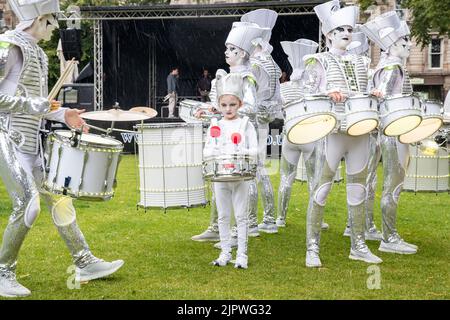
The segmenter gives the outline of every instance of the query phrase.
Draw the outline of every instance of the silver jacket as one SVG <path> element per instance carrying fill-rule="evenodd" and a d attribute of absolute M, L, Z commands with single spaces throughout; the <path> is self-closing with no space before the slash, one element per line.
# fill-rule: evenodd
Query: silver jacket
<path fill-rule="evenodd" d="M 1 131 L 9 131 L 10 138 L 18 145 L 18 149 L 22 152 L 32 154 L 38 154 L 38 136 L 41 125 L 42 117 L 48 110 L 50 105 L 46 98 L 47 92 L 48 59 L 44 51 L 35 43 L 25 37 L 23 32 L 14 30 L 6 33 L 0 36 L 0 81 L 4 81 L 7 76 L 7 66 L 8 57 L 13 47 L 16 46 L 20 48 L 23 59 L 23 63 L 19 78 L 16 91 L 14 96 L 0 92 L 0 120 Z"/>
<path fill-rule="evenodd" d="M 382 91 L 385 96 L 393 95 L 394 94 L 400 92 L 403 94 L 409 94 L 413 93 L 413 90 L 408 72 L 406 68 L 403 64 L 398 58 L 386 57 L 382 58 L 380 61 L 374 71 L 371 86 L 375 87 L 375 81 L 378 90 Z"/>

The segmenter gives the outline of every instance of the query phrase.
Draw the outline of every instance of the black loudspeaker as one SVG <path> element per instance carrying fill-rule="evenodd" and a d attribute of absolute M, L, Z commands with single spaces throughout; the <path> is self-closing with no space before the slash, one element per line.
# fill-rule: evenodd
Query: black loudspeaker
<path fill-rule="evenodd" d="M 59 94 L 59 101 L 62 101 L 62 106 L 65 107 L 71 108 L 86 109 L 86 112 L 90 111 L 94 111 L 94 85 L 91 83 L 78 83 L 76 84 L 67 84 L 63 86 Z"/>
<path fill-rule="evenodd" d="M 75 29 L 60 29 L 60 35 L 62 46 L 63 53 L 66 60 L 68 61 L 74 58 L 78 61 L 80 61 L 82 56 L 81 41 L 81 30 Z"/>

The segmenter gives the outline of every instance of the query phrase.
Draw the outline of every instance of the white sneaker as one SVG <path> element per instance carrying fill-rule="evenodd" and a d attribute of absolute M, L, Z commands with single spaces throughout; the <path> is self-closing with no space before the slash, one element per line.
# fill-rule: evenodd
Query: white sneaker
<path fill-rule="evenodd" d="M 236 248 L 238 244 L 237 237 L 232 237 L 230 242 L 231 248 Z M 214 248 L 218 249 L 222 249 L 221 246 L 221 242 L 216 242 L 218 243 L 214 244 Z"/>
<path fill-rule="evenodd" d="M 2 271 L 0 274 L 0 296 L 5 297 L 9 297 L 13 298 L 16 297 L 23 297 L 31 295 L 31 291 L 22 285 L 16 280 L 16 274 L 10 271 Z"/>
<path fill-rule="evenodd" d="M 204 242 L 213 242 L 220 241 L 219 232 L 214 230 L 210 227 L 202 233 L 191 237 L 191 240 L 195 241 Z"/>
<path fill-rule="evenodd" d="M 311 251 L 308 250 L 306 253 L 306 267 L 308 267 L 317 268 L 322 266 L 320 258 L 318 253 Z"/>
<path fill-rule="evenodd" d="M 371 253 L 371 252 L 367 247 L 367 251 L 365 252 L 354 250 L 352 248 L 349 257 L 350 259 L 355 260 L 363 261 L 367 263 L 374 264 L 378 264 L 382 262 L 382 259 Z"/>
<path fill-rule="evenodd" d="M 261 232 L 267 233 L 271 234 L 278 233 L 278 228 L 276 224 L 272 223 L 273 224 L 262 223 L 258 225 L 258 230 Z"/>
<path fill-rule="evenodd" d="M 276 221 L 276 225 L 279 227 L 286 227 L 286 223 L 285 219 L 279 218 L 277 218 Z"/>
<path fill-rule="evenodd" d="M 232 259 L 231 253 L 221 252 L 218 258 L 211 263 L 214 266 L 220 266 L 222 267 L 227 265 L 231 260 L 231 257 Z"/>
<path fill-rule="evenodd" d="M 404 254 L 415 254 L 417 251 L 417 249 L 411 246 L 407 243 L 400 239 L 394 242 L 389 242 L 381 241 L 380 245 L 378 249 L 379 251 L 391 253 Z"/>
<path fill-rule="evenodd" d="M 383 239 L 382 236 L 381 232 L 380 232 L 375 228 L 371 230 L 365 232 L 365 240 L 377 241 L 381 241 Z"/>
<path fill-rule="evenodd" d="M 347 225 L 343 234 L 344 235 L 342 236 L 351 237 L 351 228 L 348 226 Z"/>
<path fill-rule="evenodd" d="M 82 268 L 76 267 L 76 280 L 82 282 L 93 280 L 105 277 L 110 275 L 114 273 L 123 266 L 124 262 L 123 260 L 117 260 L 110 262 L 108 262 L 102 260 L 89 264 Z"/>
<path fill-rule="evenodd" d="M 327 222 L 322 222 L 321 227 L 322 230 L 328 230 L 329 228 L 329 224 L 325 223 Z"/>
<path fill-rule="evenodd" d="M 235 262 L 235 268 L 243 269 L 247 269 L 248 267 L 248 256 L 244 254 L 241 254 L 237 256 Z"/>
<path fill-rule="evenodd" d="M 258 230 L 258 226 L 250 228 L 248 230 L 248 236 L 251 237 L 258 237 L 260 235 Z"/>

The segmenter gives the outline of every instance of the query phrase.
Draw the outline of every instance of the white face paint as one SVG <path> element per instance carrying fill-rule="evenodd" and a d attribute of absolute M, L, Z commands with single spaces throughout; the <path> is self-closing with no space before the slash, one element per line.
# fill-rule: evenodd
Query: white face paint
<path fill-rule="evenodd" d="M 389 49 L 388 53 L 392 56 L 400 58 L 405 59 L 409 56 L 411 47 L 411 42 L 409 36 L 404 36 L 406 37 L 401 38 L 394 43 Z"/>
<path fill-rule="evenodd" d="M 341 50 L 346 50 L 347 46 L 352 42 L 352 38 L 353 28 L 350 26 L 340 26 L 331 31 L 327 36 L 327 37 L 331 42 L 331 47 Z"/>
<path fill-rule="evenodd" d="M 246 55 L 245 51 L 231 44 L 226 44 L 226 48 L 225 55 L 226 63 L 231 67 L 241 65 L 244 63 L 244 59 Z"/>
<path fill-rule="evenodd" d="M 56 18 L 53 14 L 45 14 L 47 15 L 40 16 L 38 17 L 30 28 L 30 32 L 33 36 L 35 39 L 48 41 L 51 39 L 52 34 L 55 29 L 59 28 L 59 26 L 58 22 Z"/>

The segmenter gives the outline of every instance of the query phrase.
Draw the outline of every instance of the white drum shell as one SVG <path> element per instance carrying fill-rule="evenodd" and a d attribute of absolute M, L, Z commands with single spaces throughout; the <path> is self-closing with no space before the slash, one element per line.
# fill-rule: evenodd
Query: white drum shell
<path fill-rule="evenodd" d="M 310 143 L 319 140 L 328 134 L 333 130 L 336 123 L 336 116 L 333 110 L 333 104 L 329 97 L 305 97 L 300 100 L 294 101 L 287 104 L 284 109 L 285 115 L 285 130 L 287 139 L 292 143 L 299 144 L 297 141 L 292 141 L 290 138 L 290 131 L 299 123 L 312 117 L 321 115 L 328 116 L 333 120 L 332 124 L 328 126 L 330 129 L 324 132 L 320 132 L 311 128 L 311 126 L 308 127 L 308 131 L 317 131 L 318 134 L 312 139 L 303 142 L 302 144 Z"/>
<path fill-rule="evenodd" d="M 444 192 L 449 191 L 449 162 L 450 158 L 448 149 L 444 148 L 439 148 L 438 154 L 435 156 L 429 156 L 425 155 L 415 146 L 410 146 L 410 161 L 403 187 L 403 189 L 408 191 L 439 192 Z"/>
<path fill-rule="evenodd" d="M 139 153 L 140 191 L 140 200 L 139 205 L 143 207 L 159 207 L 163 208 L 176 207 L 189 207 L 206 204 L 206 188 L 202 173 L 203 141 L 203 131 L 202 124 L 166 123 L 146 124 L 142 127 L 137 125 L 137 141 Z"/>
<path fill-rule="evenodd" d="M 204 175 L 206 179 L 209 179 L 214 182 L 221 182 L 238 181 L 251 180 L 255 178 L 257 165 L 255 161 L 245 156 L 231 155 L 229 156 L 213 157 L 204 160 Z M 232 168 L 228 167 L 232 164 Z"/>
<path fill-rule="evenodd" d="M 92 134 L 83 134 L 82 138 L 87 136 L 94 139 L 98 138 L 107 143 L 110 142 L 110 145 L 80 142 L 80 145 L 76 148 L 70 146 L 68 138 L 60 135 L 65 134 L 71 131 L 57 130 L 51 136 L 49 160 L 49 170 L 43 187 L 52 193 L 61 194 L 67 193 L 71 197 L 80 199 L 105 201 L 111 199 L 114 193 L 113 189 L 119 161 L 120 157 L 120 153 L 123 149 L 123 144 L 117 140 L 111 138 L 107 138 Z M 66 177 L 70 177 L 70 183 L 65 187 L 65 181 Z"/>
<path fill-rule="evenodd" d="M 367 129 L 362 132 L 359 132 L 358 135 L 363 135 L 369 133 L 377 127 L 379 120 L 379 116 L 377 108 L 377 101 L 374 97 L 364 96 L 357 96 L 353 97 L 349 97 L 345 102 L 345 131 L 350 134 L 349 130 L 351 130 L 352 126 L 362 122 L 363 121 L 370 122 L 370 126 L 367 126 Z"/>
<path fill-rule="evenodd" d="M 415 96 L 411 95 L 394 95 L 396 96 L 389 97 L 380 103 L 380 126 L 383 133 L 387 135 L 386 128 L 390 125 L 399 120 L 406 117 L 418 117 L 421 121 L 421 107 L 419 98 Z M 406 133 L 412 130 L 420 124 L 420 120 L 417 124 L 412 123 L 410 126 L 404 126 L 403 132 L 398 132 L 397 136 Z"/>

